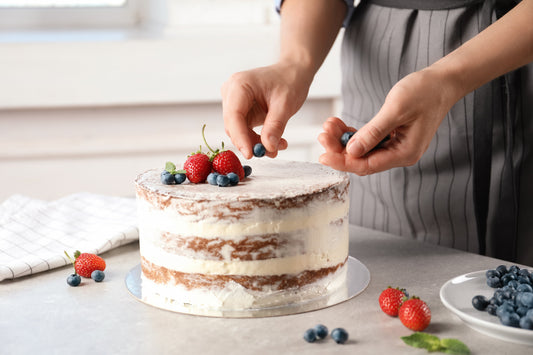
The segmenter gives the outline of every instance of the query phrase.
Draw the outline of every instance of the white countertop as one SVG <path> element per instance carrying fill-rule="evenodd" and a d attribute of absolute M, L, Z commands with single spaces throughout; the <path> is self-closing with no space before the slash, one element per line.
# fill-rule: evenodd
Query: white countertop
<path fill-rule="evenodd" d="M 490 258 L 404 239 L 383 233 L 352 227 L 350 238 L 350 255 L 364 263 L 370 271 L 371 280 L 367 289 L 355 298 L 335 306 L 317 311 L 288 316 L 250 319 L 211 318 L 178 314 L 148 306 L 131 296 L 125 285 L 125 276 L 139 261 L 138 244 L 134 243 L 103 254 L 107 264 L 105 281 L 100 284 L 84 278 L 81 286 L 74 288 L 65 283 L 72 268 L 66 267 L 24 278 L 0 282 L 0 354 L 262 354 L 427 354 L 426 350 L 410 348 L 399 337 L 412 334 L 398 319 L 387 316 L 379 309 L 378 296 L 386 286 L 401 286 L 426 301 L 432 312 L 432 322 L 425 331 L 443 338 L 455 337 L 468 345 L 473 354 L 504 354 L 531 353 L 533 348 L 491 338 L 471 329 L 444 307 L 439 298 L 440 287 L 451 278 L 468 272 L 493 268 L 500 264 L 512 264 Z M 327 341 L 309 344 L 302 339 L 304 331 L 320 322 L 331 330 L 336 327 L 344 327 L 350 335 L 348 343 L 339 346 L 328 337 Z"/>

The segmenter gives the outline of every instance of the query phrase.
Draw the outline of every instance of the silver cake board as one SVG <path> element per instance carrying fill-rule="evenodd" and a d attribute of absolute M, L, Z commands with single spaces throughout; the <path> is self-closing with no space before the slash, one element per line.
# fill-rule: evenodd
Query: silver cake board
<path fill-rule="evenodd" d="M 185 314 L 214 317 L 235 318 L 254 318 L 278 316 L 290 315 L 318 310 L 333 306 L 351 299 L 364 291 L 367 287 L 370 281 L 370 273 L 366 266 L 358 260 L 350 256 L 347 261 L 346 287 L 341 288 L 332 293 L 309 299 L 284 305 L 264 308 L 244 309 L 211 309 L 203 307 L 198 307 L 188 304 L 179 304 L 175 302 L 150 303 L 143 300 L 142 291 L 141 268 L 140 264 L 137 265 L 128 272 L 125 279 L 126 286 L 132 296 L 145 304 L 170 311 Z"/>

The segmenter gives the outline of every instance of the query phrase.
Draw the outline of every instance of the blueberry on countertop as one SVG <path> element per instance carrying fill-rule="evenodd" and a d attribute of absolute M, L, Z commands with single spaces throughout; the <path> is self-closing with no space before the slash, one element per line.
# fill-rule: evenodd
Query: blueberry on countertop
<path fill-rule="evenodd" d="M 316 341 L 317 337 L 316 333 L 314 329 L 309 329 L 307 330 L 306 330 L 303 337 L 307 342 L 311 343 Z"/>
<path fill-rule="evenodd" d="M 344 344 L 348 339 L 348 334 L 346 330 L 342 328 L 336 328 L 332 330 L 331 335 L 332 339 L 338 344 Z"/>
<path fill-rule="evenodd" d="M 67 280 L 67 284 L 73 287 L 74 287 L 78 286 L 81 282 L 81 278 L 79 275 L 75 274 L 72 274 L 68 276 Z"/>
<path fill-rule="evenodd" d="M 94 270 L 91 274 L 91 278 L 96 282 L 100 282 L 104 280 L 105 276 L 105 274 L 103 271 L 99 270 Z"/>
<path fill-rule="evenodd" d="M 321 324 L 319 324 L 314 327 L 314 328 L 316 335 L 319 339 L 321 339 L 325 338 L 328 334 L 328 328 L 325 326 Z"/>

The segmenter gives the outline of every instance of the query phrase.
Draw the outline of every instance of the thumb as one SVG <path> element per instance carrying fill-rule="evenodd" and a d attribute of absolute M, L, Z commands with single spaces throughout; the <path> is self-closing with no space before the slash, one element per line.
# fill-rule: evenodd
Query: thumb
<path fill-rule="evenodd" d="M 287 123 L 289 119 L 289 115 L 281 109 L 282 105 L 274 105 L 275 108 L 270 108 L 266 116 L 261 133 L 261 141 L 265 147 L 268 152 L 277 152 L 279 148 L 280 141 Z"/>
<path fill-rule="evenodd" d="M 362 157 L 373 149 L 388 136 L 388 134 L 396 128 L 391 120 L 390 120 L 381 111 L 366 124 L 357 131 L 349 142 L 346 149 L 349 154 L 354 157 Z"/>

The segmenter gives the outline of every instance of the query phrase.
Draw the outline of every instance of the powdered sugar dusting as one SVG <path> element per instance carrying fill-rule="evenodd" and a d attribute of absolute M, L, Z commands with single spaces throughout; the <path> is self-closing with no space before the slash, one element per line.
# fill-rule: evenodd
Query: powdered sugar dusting
<path fill-rule="evenodd" d="M 265 158 L 249 160 L 243 163 L 252 167 L 252 174 L 236 186 L 228 187 L 221 187 L 210 185 L 206 183 L 198 184 L 193 184 L 188 181 L 180 185 L 165 185 L 160 182 L 160 175 L 164 168 L 152 169 L 138 176 L 135 183 L 144 189 L 163 195 L 193 200 L 211 200 L 228 201 L 256 199 L 270 199 L 285 198 L 309 194 L 324 190 L 348 180 L 347 174 L 316 163 L 299 162 Z M 179 168 L 183 164 L 177 164 Z"/>

